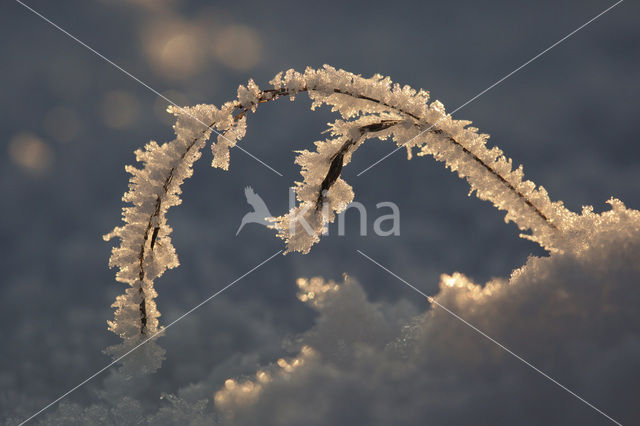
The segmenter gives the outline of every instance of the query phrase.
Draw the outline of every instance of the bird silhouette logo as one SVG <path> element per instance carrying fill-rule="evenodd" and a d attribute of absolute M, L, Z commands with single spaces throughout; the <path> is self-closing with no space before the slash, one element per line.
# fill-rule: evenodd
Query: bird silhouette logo
<path fill-rule="evenodd" d="M 266 226 L 270 225 L 270 222 L 266 219 L 272 217 L 271 213 L 263 200 L 257 193 L 256 194 L 251 186 L 247 186 L 244 191 L 247 202 L 253 209 L 253 211 L 246 213 L 242 219 L 241 223 L 236 233 L 236 237 L 244 226 L 249 223 L 257 223 Z"/>

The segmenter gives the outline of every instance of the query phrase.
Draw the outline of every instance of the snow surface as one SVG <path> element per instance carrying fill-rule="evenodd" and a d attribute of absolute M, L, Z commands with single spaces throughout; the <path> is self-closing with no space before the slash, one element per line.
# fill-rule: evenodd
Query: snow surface
<path fill-rule="evenodd" d="M 640 293 L 640 269 L 637 260 L 640 255 L 640 213 L 613 200 L 611 210 L 600 215 L 587 211 L 576 221 L 590 230 L 588 239 L 568 250 L 530 259 L 507 278 L 497 278 L 480 286 L 461 273 L 442 274 L 439 291 L 429 309 L 419 314 L 405 302 L 370 303 L 362 286 L 349 276 L 342 283 L 317 277 L 298 279 L 299 300 L 318 312 L 315 326 L 291 340 L 298 353 L 289 344 L 282 357 L 257 369 L 253 376 L 230 377 L 214 395 L 206 392 L 214 384 L 204 380 L 177 391 L 177 395 L 163 395 L 168 402 L 156 413 L 145 412 L 139 401 L 123 396 L 119 389 L 130 385 L 121 372 L 113 372 L 100 403 L 85 407 L 66 401 L 40 421 L 44 424 L 58 425 L 103 424 L 216 424 L 251 425 L 258 419 L 265 425 L 422 424 L 427 417 L 435 424 L 465 424 L 470 413 L 484 424 L 539 424 L 542 418 L 548 424 L 608 424 L 605 418 L 492 343 L 436 305 L 445 306 L 625 425 L 640 422 L 635 406 L 636 395 L 617 392 L 640 375 L 638 334 Z M 389 275 L 389 286 L 405 286 Z M 619 366 L 624 364 L 626 373 L 621 376 Z"/>

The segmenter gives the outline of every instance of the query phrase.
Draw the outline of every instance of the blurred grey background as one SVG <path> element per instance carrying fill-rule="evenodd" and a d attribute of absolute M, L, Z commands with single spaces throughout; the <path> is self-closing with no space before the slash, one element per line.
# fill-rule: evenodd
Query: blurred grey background
<path fill-rule="evenodd" d="M 150 140 L 168 141 L 173 135 L 166 102 L 16 2 L 8 0 L 0 4 L 0 92 L 2 96 L 0 163 L 0 410 L 7 416 L 27 416 L 109 362 L 101 350 L 119 339 L 106 330 L 115 296 L 124 291 L 107 265 L 111 245 L 100 238 L 120 222 L 121 197 L 129 180 L 123 165 L 134 163 L 133 151 Z M 222 103 L 235 97 L 236 86 L 251 77 L 263 87 L 280 70 L 327 64 L 366 76 L 379 72 L 402 84 L 426 89 L 450 111 L 614 3 L 606 1 L 526 1 L 264 2 L 209 2 L 192 0 L 30 1 L 26 3 L 178 104 Z M 388 141 L 365 144 L 342 174 L 370 213 L 368 225 L 371 231 L 378 201 L 394 201 L 401 209 L 401 236 L 391 237 L 359 236 L 357 213 L 347 214 L 347 237 L 327 236 L 307 255 L 294 254 L 278 257 L 172 328 L 160 342 L 168 350 L 165 365 L 152 379 L 154 392 L 146 397 L 155 402 L 161 392 L 174 392 L 207 375 L 221 385 L 227 376 L 254 372 L 257 364 L 273 362 L 287 338 L 310 327 L 314 313 L 296 300 L 295 278 L 319 275 L 338 280 L 344 272 L 360 280 L 372 300 L 405 300 L 424 311 L 425 301 L 354 252 L 359 248 L 426 292 L 436 292 L 439 274 L 461 271 L 479 282 L 508 275 L 531 255 L 545 255 L 536 245 L 518 237 L 518 230 L 488 203 L 467 196 L 469 186 L 429 157 L 408 161 L 402 150 L 358 178 L 355 174 L 394 148 Z M 525 175 L 576 212 L 587 204 L 602 212 L 609 196 L 621 198 L 629 207 L 640 208 L 637 117 L 640 106 L 638 4 L 627 0 L 457 113 L 454 118 L 471 120 L 525 170 Z M 269 229 L 249 224 L 236 238 L 235 231 L 248 210 L 242 189 L 250 184 L 277 215 L 287 209 L 288 187 L 300 178 L 292 150 L 310 148 L 333 115 L 326 109 L 311 113 L 306 95 L 291 103 L 285 100 L 264 106 L 248 120 L 248 132 L 242 146 L 284 174 L 281 178 L 237 149 L 233 150 L 229 173 L 211 168 L 208 148 L 184 187 L 183 204 L 168 214 L 181 265 L 156 282 L 165 325 L 284 246 Z M 69 397 L 76 402 L 92 402 L 106 373 Z"/>

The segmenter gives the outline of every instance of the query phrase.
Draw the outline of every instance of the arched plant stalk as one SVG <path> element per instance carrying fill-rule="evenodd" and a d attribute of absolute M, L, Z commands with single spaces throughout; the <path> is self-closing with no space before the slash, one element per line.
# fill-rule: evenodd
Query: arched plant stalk
<path fill-rule="evenodd" d="M 342 116 L 329 126 L 329 140 L 316 142 L 316 151 L 299 151 L 295 162 L 301 166 L 303 180 L 296 183 L 298 206 L 282 216 L 272 219 L 272 226 L 287 245 L 287 251 L 308 252 L 329 222 L 353 200 L 353 190 L 341 177 L 342 168 L 348 164 L 353 154 L 365 140 L 370 138 L 391 139 L 407 149 L 409 160 L 415 150 L 419 156 L 430 155 L 466 179 L 479 198 L 491 201 L 497 208 L 506 211 L 505 221 L 513 220 L 522 231 L 531 231 L 525 236 L 549 250 L 562 250 L 566 230 L 576 215 L 565 209 L 561 202 L 551 202 L 544 188 L 524 180 L 522 167 L 513 170 L 511 160 L 505 157 L 499 148 L 486 148 L 487 135 L 481 134 L 466 121 L 452 119 L 439 101 L 429 102 L 428 92 L 400 86 L 379 75 L 366 78 L 327 66 L 318 70 L 307 68 L 303 74 L 292 70 L 276 75 L 269 89 L 261 90 L 251 79 L 246 86 L 239 86 L 237 99 L 221 106 L 205 105 L 183 108 L 170 107 L 168 111 L 176 115 L 175 140 L 160 145 L 153 141 L 135 153 L 143 168 L 127 167 L 130 177 L 129 190 L 122 199 L 131 205 L 123 208 L 123 225 L 114 229 L 105 239 L 120 238 L 120 245 L 113 249 L 109 266 L 118 267 L 117 280 L 131 286 L 115 300 L 115 319 L 109 322 L 109 329 L 123 338 L 123 344 L 106 349 L 110 353 L 119 356 L 160 331 L 153 283 L 166 269 L 177 267 L 179 263 L 170 238 L 171 229 L 166 222 L 166 211 L 180 202 L 181 184 L 193 174 L 192 165 L 200 158 L 202 150 L 214 129 L 218 135 L 212 146 L 214 167 L 229 169 L 229 150 L 245 135 L 247 114 L 255 111 L 260 104 L 305 93 L 313 100 L 312 110 L 325 103 Z M 164 351 L 152 342 L 125 359 L 125 366 L 130 372 L 153 371 L 160 366 Z M 296 226 L 303 218 L 308 227 Z"/>

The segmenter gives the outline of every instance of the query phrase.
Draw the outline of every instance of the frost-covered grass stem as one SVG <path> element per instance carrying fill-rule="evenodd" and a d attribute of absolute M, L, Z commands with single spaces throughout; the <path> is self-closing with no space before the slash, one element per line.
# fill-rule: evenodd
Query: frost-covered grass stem
<path fill-rule="evenodd" d="M 213 166 L 227 170 L 230 163 L 230 149 L 245 136 L 248 112 L 256 112 L 258 106 L 285 97 L 293 101 L 298 94 L 305 93 L 313 100 L 312 109 L 325 104 L 342 116 L 328 126 L 329 139 L 315 142 L 315 151 L 297 151 L 296 163 L 301 166 L 302 181 L 295 183 L 298 205 L 282 216 L 272 218 L 272 226 L 287 245 L 287 251 L 307 252 L 318 241 L 329 223 L 354 199 L 352 187 L 342 179 L 342 171 L 358 148 L 369 138 L 392 139 L 399 146 L 406 148 L 409 160 L 415 150 L 419 156 L 430 155 L 466 179 L 478 197 L 490 201 L 498 208 L 507 212 L 506 219 L 514 221 L 521 230 L 532 232 L 526 236 L 550 250 L 562 250 L 562 232 L 575 216 L 559 202 L 551 202 L 544 188 L 524 180 L 522 168 L 513 169 L 511 160 L 505 157 L 499 148 L 486 148 L 487 135 L 481 134 L 466 121 L 452 119 L 439 101 L 429 102 L 428 92 L 392 83 L 389 78 L 378 75 L 367 78 L 327 66 L 318 70 L 307 68 L 302 74 L 293 70 L 278 74 L 270 83 L 272 87 L 262 90 L 253 80 L 238 88 L 238 98 L 219 106 L 169 107 L 168 111 L 176 116 L 175 140 L 160 145 L 153 141 L 135 153 L 143 168 L 126 167 L 130 175 L 129 190 L 122 199 L 130 204 L 123 209 L 123 225 L 114 229 L 105 239 L 120 237 L 120 245 L 113 249 L 110 266 L 119 268 L 116 279 L 131 286 L 115 301 L 115 319 L 109 322 L 109 328 L 123 338 L 123 344 L 106 349 L 116 357 L 160 330 L 154 282 L 166 269 L 178 267 L 179 262 L 170 238 L 172 230 L 166 220 L 166 211 L 180 203 L 181 184 L 193 174 L 193 167 L 213 131 L 218 135 L 212 144 Z M 148 344 L 145 357 L 151 359 L 143 370 L 152 371 L 159 367 L 164 352 Z M 293 226 L 300 218 L 310 226 L 301 231 Z"/>

